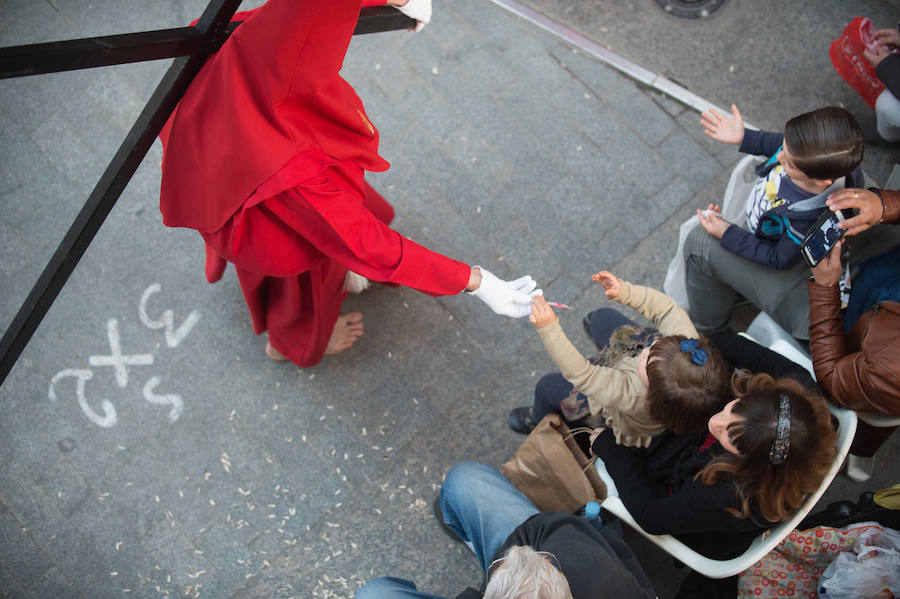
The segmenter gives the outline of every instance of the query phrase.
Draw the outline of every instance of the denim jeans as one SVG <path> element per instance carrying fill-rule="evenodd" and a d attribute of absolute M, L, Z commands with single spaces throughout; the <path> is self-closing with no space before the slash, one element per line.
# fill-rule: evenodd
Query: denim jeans
<path fill-rule="evenodd" d="M 488 568 L 496 553 L 520 524 L 540 511 L 496 469 L 474 462 L 463 462 L 450 469 L 440 492 L 440 503 L 445 522 L 449 528 L 471 547 L 484 571 Z M 359 589 L 355 595 L 355 599 L 405 599 L 410 598 L 433 599 L 437 596 L 416 590 L 415 583 L 397 578 L 386 577 L 373 580 Z"/>

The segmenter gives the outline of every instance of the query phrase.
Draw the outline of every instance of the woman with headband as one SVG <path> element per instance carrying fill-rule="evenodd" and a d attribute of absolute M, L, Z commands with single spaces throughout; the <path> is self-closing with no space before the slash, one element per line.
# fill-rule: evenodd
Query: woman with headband
<path fill-rule="evenodd" d="M 633 451 L 616 444 L 611 431 L 597 428 L 591 441 L 591 451 L 603 460 L 618 489 L 620 498 L 640 526 L 651 534 L 671 534 L 695 550 L 713 559 L 729 559 L 745 551 L 754 538 L 777 522 L 790 518 L 810 493 L 817 489 L 834 460 L 836 433 L 825 402 L 817 390 L 783 374 L 793 374 L 797 365 L 745 339 L 739 338 L 758 364 L 765 361 L 779 380 L 767 374 L 736 373 L 731 383 L 736 398 L 709 419 L 707 431 L 683 435 L 663 434 L 645 451 Z M 734 585 L 734 579 L 713 582 L 694 574 L 684 584 L 715 587 L 717 593 L 725 592 L 721 585 Z M 722 349 L 721 339 L 712 339 Z"/>

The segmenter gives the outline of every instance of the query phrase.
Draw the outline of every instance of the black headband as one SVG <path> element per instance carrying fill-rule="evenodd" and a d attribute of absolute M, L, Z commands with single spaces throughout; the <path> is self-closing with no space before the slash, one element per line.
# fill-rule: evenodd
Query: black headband
<path fill-rule="evenodd" d="M 778 417 L 776 435 L 769 453 L 769 461 L 774 465 L 778 465 L 784 463 L 787 458 L 790 446 L 791 407 L 790 398 L 786 393 L 783 392 L 778 394 L 779 403 L 778 410 Z"/>

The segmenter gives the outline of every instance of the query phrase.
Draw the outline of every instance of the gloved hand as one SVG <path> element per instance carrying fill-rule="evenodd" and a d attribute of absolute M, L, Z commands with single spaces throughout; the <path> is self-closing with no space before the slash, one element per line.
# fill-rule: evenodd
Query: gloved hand
<path fill-rule="evenodd" d="M 477 297 L 491 308 L 495 313 L 517 318 L 528 316 L 531 312 L 530 304 L 533 296 L 542 295 L 542 290 L 534 288 L 538 285 L 531 276 L 522 277 L 513 281 L 505 281 L 498 278 L 490 272 L 479 266 L 473 266 L 481 270 L 482 278 L 480 286 L 470 293 Z"/>
<path fill-rule="evenodd" d="M 431 0 L 409 0 L 405 5 L 396 7 L 400 12 L 416 20 L 417 24 L 414 30 L 418 32 L 430 21 L 432 13 L 432 4 Z"/>

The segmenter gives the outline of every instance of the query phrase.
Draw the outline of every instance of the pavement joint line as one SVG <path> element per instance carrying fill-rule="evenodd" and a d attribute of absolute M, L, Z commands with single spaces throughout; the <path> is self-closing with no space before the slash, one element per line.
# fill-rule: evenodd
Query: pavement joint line
<path fill-rule="evenodd" d="M 701 97 L 682 86 L 657 74 L 606 48 L 568 27 L 515 0 L 490 0 L 491 2 L 573 45 L 582 51 L 614 68 L 627 76 L 680 102 L 701 113 L 713 107 L 724 115 L 730 115 L 731 111 Z M 758 127 L 744 120 L 745 127 L 756 130 Z"/>

